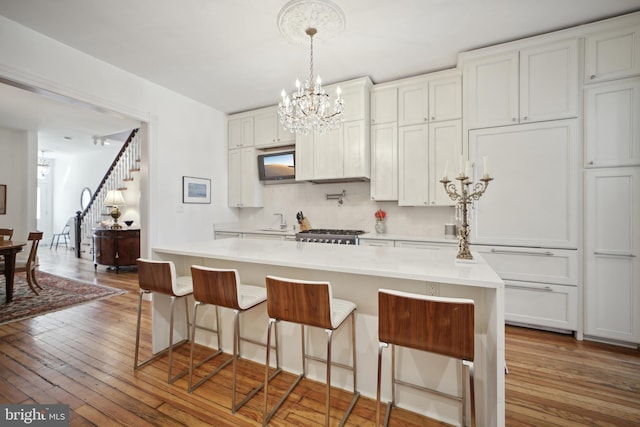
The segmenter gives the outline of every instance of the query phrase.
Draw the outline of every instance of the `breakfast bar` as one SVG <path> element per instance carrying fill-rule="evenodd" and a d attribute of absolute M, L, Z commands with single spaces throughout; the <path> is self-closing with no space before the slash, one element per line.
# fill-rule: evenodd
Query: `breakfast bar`
<path fill-rule="evenodd" d="M 455 263 L 456 250 L 452 248 L 426 250 L 407 248 L 334 245 L 278 240 L 224 239 L 153 247 L 153 258 L 161 260 L 172 260 L 179 276 L 190 274 L 190 265 L 201 265 L 220 268 L 237 268 L 243 283 L 265 287 L 266 275 L 311 280 L 325 280 L 331 282 L 334 297 L 352 301 L 357 304 L 356 325 L 356 340 L 359 390 L 364 396 L 375 398 L 378 342 L 377 290 L 383 288 L 420 294 L 473 299 L 475 303 L 475 375 L 477 426 L 505 426 L 504 355 L 504 283 L 478 253 L 470 263 Z M 453 360 L 412 350 L 401 349 L 397 354 L 400 366 L 399 376 L 449 394 L 461 395 L 460 366 Z M 459 404 L 439 396 L 398 388 L 398 406 L 456 425 L 461 424 Z M 153 295 L 153 351 L 157 352 L 168 346 L 167 332 L 169 315 L 168 297 Z M 299 350 L 300 336 L 297 325 L 283 324 L 279 331 L 286 346 L 281 356 L 283 370 L 301 373 Z M 242 335 L 265 342 L 268 318 L 265 307 L 242 319 Z M 335 361 L 347 363 L 349 359 L 349 330 L 336 334 L 334 343 Z M 224 333 L 231 328 L 231 313 L 224 310 L 221 318 L 222 344 L 225 351 L 230 353 L 232 346 L 231 333 Z M 311 331 L 308 337 L 307 350 L 322 357 L 324 348 L 322 331 Z M 247 343 L 242 350 L 242 356 L 264 364 L 264 350 Z M 384 360 L 382 397 L 385 402 L 390 398 L 390 358 Z M 349 375 L 335 368 L 331 385 L 349 390 L 351 382 Z M 212 326 L 213 313 L 213 309 L 199 311 L 196 323 Z M 321 364 L 311 363 L 308 372 L 310 378 L 324 380 L 324 370 Z M 215 347 L 214 340 L 205 332 L 197 331 L 196 342 Z M 186 336 L 186 324 L 175 326 L 178 339 Z M 176 320 L 185 318 L 178 313 Z"/>

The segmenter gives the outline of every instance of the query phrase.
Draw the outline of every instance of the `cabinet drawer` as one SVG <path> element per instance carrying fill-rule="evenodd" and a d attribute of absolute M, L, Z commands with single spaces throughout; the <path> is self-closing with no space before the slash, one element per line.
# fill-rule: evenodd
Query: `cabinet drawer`
<path fill-rule="evenodd" d="M 439 250 L 445 248 L 450 248 L 454 247 L 454 243 L 449 244 L 449 243 L 424 242 L 414 241 L 404 241 L 400 240 L 395 242 L 395 246 L 398 247 L 410 248 L 432 250 Z"/>
<path fill-rule="evenodd" d="M 568 250 L 514 247 L 488 246 L 477 246 L 473 245 L 472 250 L 479 252 L 503 280 L 514 280 L 576 286 L 578 282 L 578 255 L 577 250 Z"/>
<path fill-rule="evenodd" d="M 571 286 L 553 285 L 528 282 L 505 281 L 505 322 L 569 330 L 577 330 L 577 309 L 578 305 L 577 294 L 577 287 Z"/>
<path fill-rule="evenodd" d="M 370 239 L 359 239 L 358 242 L 359 245 L 364 246 L 386 247 L 393 247 L 394 245 L 394 240 L 390 240 Z"/>
<path fill-rule="evenodd" d="M 224 232 L 216 231 L 215 234 L 215 240 L 231 238 L 241 238 L 241 233 L 237 232 Z"/>

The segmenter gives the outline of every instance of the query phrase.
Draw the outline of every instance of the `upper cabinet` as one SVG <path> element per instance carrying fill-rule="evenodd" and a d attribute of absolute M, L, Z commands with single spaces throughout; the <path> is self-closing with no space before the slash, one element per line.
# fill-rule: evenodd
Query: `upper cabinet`
<path fill-rule="evenodd" d="M 274 106 L 254 111 L 254 139 L 256 148 L 264 148 L 281 146 L 286 145 L 293 145 L 295 142 L 295 134 L 290 132 L 283 127 L 280 123 L 277 111 L 278 106 Z"/>
<path fill-rule="evenodd" d="M 586 167 L 602 167 L 640 165 L 640 77 L 589 85 L 585 87 L 585 155 Z"/>
<path fill-rule="evenodd" d="M 441 72 L 406 80 L 398 85 L 398 125 L 402 126 L 428 123 L 434 121 L 441 121 L 462 118 L 462 86 L 461 77 L 457 70 Z"/>
<path fill-rule="evenodd" d="M 397 122 L 398 118 L 398 90 L 396 86 L 376 86 L 372 88 L 370 96 L 371 110 L 371 123 L 372 125 Z"/>
<path fill-rule="evenodd" d="M 228 207 L 263 207 L 263 186 L 259 180 L 256 160 L 257 156 L 256 149 L 252 147 L 246 147 L 244 148 L 228 150 L 228 165 L 229 169 L 228 186 Z"/>
<path fill-rule="evenodd" d="M 585 83 L 593 83 L 608 80 L 622 78 L 640 74 L 640 25 L 626 28 L 619 28 L 587 36 L 585 40 Z"/>
<path fill-rule="evenodd" d="M 254 147 L 254 117 L 245 113 L 241 113 L 230 117 L 228 121 L 228 148 L 231 149 L 246 147 Z"/>
<path fill-rule="evenodd" d="M 466 128 L 482 128 L 522 123 L 577 117 L 579 112 L 578 39 L 571 39 L 538 45 L 498 54 L 492 53 L 474 56 L 464 61 L 463 72 L 464 90 L 464 115 Z"/>

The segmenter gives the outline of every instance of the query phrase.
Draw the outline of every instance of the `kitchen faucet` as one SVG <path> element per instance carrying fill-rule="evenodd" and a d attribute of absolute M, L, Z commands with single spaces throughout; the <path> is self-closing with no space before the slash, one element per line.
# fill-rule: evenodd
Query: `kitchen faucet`
<path fill-rule="evenodd" d="M 286 229 L 287 226 L 285 218 L 283 214 L 281 213 L 274 213 L 274 215 L 279 215 L 280 217 L 280 229 Z"/>

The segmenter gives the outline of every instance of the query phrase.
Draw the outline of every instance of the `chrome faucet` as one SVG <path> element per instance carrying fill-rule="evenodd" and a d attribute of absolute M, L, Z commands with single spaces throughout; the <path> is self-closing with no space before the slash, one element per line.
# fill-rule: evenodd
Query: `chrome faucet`
<path fill-rule="evenodd" d="M 280 229 L 286 229 L 287 226 L 285 218 L 283 214 L 281 213 L 274 213 L 274 215 L 279 215 L 280 217 Z"/>

